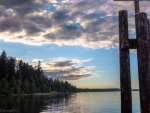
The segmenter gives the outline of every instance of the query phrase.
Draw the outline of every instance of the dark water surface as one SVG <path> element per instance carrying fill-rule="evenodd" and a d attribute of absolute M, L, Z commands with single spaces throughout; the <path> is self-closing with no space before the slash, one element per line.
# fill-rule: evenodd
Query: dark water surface
<path fill-rule="evenodd" d="M 119 113 L 121 112 L 120 107 L 120 92 L 89 92 L 85 93 L 78 93 L 70 95 L 60 94 L 62 95 L 52 95 L 50 96 L 46 95 L 40 96 L 42 95 L 30 96 L 16 96 L 4 97 L 0 97 L 0 112 L 10 113 L 11 112 L 16 113 L 14 112 L 23 113 Z M 138 91 L 134 91 L 133 93 L 132 91 L 133 99 L 133 113 L 140 113 L 139 97 L 139 93 Z"/>

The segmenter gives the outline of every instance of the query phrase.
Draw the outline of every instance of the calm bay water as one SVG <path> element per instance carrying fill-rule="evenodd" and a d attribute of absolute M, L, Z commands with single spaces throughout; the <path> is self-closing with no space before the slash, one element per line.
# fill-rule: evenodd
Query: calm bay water
<path fill-rule="evenodd" d="M 0 97 L 0 112 L 8 112 L 29 113 L 119 113 L 121 112 L 120 107 L 120 92 L 88 92 L 84 93 L 78 93 L 70 95 L 63 95 L 65 94 L 49 96 L 47 95 L 39 96 L 41 95 L 33 96 L 16 96 L 4 97 Z M 133 93 L 132 91 L 133 99 L 133 113 L 140 113 L 139 94 L 139 92 L 138 91 L 134 91 Z"/>

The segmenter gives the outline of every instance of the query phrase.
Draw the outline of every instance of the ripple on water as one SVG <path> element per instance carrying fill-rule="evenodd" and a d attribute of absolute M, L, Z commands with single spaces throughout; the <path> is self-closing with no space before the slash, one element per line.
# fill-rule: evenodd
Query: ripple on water
<path fill-rule="evenodd" d="M 47 95 L 35 96 L 16 96 L 4 97 L 0 97 L 0 109 L 6 110 L 7 109 L 17 109 L 19 113 L 120 113 L 121 111 L 121 109 L 120 92 L 88 92 L 86 93 L 78 93 L 70 95 L 55 95 L 51 96 Z M 139 93 L 137 90 L 136 92 L 132 92 L 133 100 L 133 113 L 140 113 L 139 94 Z"/>

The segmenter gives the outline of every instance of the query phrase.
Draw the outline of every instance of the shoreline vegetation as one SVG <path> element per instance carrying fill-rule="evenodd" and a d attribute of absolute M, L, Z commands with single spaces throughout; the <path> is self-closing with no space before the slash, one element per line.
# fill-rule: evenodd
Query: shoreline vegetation
<path fill-rule="evenodd" d="M 12 57 L 7 57 L 7 55 L 5 51 L 2 51 L 1 55 L 0 56 L 0 95 L 18 95 L 37 94 L 44 94 L 48 93 L 53 94 L 55 91 L 55 94 L 60 93 L 70 93 L 77 92 L 77 88 L 71 84 L 66 81 L 62 81 L 58 79 L 48 78 L 48 76 L 43 72 L 40 60 L 37 64 L 37 66 L 33 67 L 34 66 L 27 64 L 29 63 L 24 62 L 21 60 L 16 60 L 16 58 Z"/>
<path fill-rule="evenodd" d="M 77 88 L 66 81 L 61 81 L 58 79 L 48 78 L 48 76 L 43 72 L 40 62 L 41 64 L 40 60 L 37 65 L 37 66 L 34 67 L 26 63 L 21 60 L 16 60 L 16 58 L 12 57 L 7 57 L 7 55 L 5 51 L 2 51 L 1 55 L 0 56 L 0 96 L 12 95 L 16 96 L 17 95 L 50 95 L 63 94 L 67 94 L 79 92 L 111 92 L 120 91 L 120 89 L 118 88 L 97 89 L 83 88 Z M 134 89 L 131 91 L 138 91 L 138 89 Z"/>

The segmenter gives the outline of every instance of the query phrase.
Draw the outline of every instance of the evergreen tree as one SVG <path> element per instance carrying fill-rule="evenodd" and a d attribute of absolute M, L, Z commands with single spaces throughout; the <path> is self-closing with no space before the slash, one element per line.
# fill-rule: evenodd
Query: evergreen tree
<path fill-rule="evenodd" d="M 32 66 L 27 63 L 23 62 L 22 60 L 18 61 L 16 61 L 16 59 L 12 57 L 7 57 L 6 53 L 7 52 L 3 51 L 0 56 L 0 95 L 15 94 L 25 93 L 48 92 L 54 91 L 59 92 L 68 92 L 66 93 L 72 92 L 76 92 L 77 90 L 77 88 L 66 81 L 64 82 L 57 79 L 48 78 L 44 73 L 41 67 L 41 63 L 39 60 L 37 67 L 38 68 L 33 68 Z M 19 63 L 16 63 L 17 62 Z"/>
<path fill-rule="evenodd" d="M 0 79 L 5 78 L 3 77 L 7 77 L 7 59 L 6 52 L 3 50 L 0 57 Z"/>
<path fill-rule="evenodd" d="M 8 81 L 4 78 L 2 80 L 1 78 L 0 85 L 0 95 L 8 95 L 9 93 L 9 89 L 8 85 L 9 85 Z"/>
<path fill-rule="evenodd" d="M 23 93 L 29 93 L 29 81 L 26 79 L 25 79 L 22 84 L 22 87 L 21 88 Z"/>
<path fill-rule="evenodd" d="M 32 78 L 31 78 L 30 83 L 29 87 L 30 85 L 29 90 L 32 94 L 33 93 L 36 91 L 36 87 L 35 80 Z"/>
<path fill-rule="evenodd" d="M 7 62 L 7 68 L 8 72 L 7 70 L 8 74 L 8 79 L 10 80 L 14 75 L 15 77 L 15 72 L 16 62 L 15 58 L 10 57 Z"/>
<path fill-rule="evenodd" d="M 21 92 L 21 87 L 22 83 L 21 79 L 16 79 L 16 85 L 15 92 L 16 94 L 20 94 Z"/>

